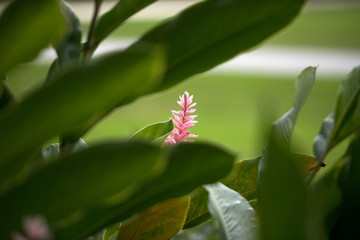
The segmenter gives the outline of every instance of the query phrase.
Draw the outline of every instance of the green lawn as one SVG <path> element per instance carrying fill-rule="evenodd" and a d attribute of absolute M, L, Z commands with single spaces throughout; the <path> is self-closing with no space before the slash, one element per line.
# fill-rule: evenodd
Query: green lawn
<path fill-rule="evenodd" d="M 323 8 L 306 8 L 300 16 L 288 27 L 267 41 L 267 44 L 272 45 L 290 45 L 324 47 L 347 48 L 355 48 L 360 49 L 360 32 L 357 25 L 360 21 L 360 4 L 350 7 L 343 6 L 338 8 L 333 7 L 327 8 L 326 6 Z M 139 36 L 156 25 L 163 20 L 141 21 L 130 20 L 112 33 L 111 37 L 118 38 L 135 38 Z M 83 28 L 86 33 L 88 25 L 84 23 Z"/>

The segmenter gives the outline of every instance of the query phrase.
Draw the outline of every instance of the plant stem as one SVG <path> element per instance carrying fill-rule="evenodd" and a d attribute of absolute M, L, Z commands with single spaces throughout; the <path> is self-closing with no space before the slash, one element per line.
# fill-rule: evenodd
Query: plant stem
<path fill-rule="evenodd" d="M 93 15 L 91 21 L 90 27 L 84 49 L 84 60 L 86 60 L 90 58 L 92 54 L 94 45 L 94 41 L 93 37 L 95 28 L 96 26 L 98 15 L 100 10 L 101 4 L 103 0 L 95 0 L 95 5 Z"/>

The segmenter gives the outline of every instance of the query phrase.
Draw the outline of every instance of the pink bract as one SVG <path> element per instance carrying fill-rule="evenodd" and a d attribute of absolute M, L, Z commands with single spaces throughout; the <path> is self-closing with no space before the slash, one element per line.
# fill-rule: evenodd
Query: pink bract
<path fill-rule="evenodd" d="M 181 142 L 192 142 L 194 140 L 184 139 L 190 137 L 197 137 L 197 135 L 192 134 L 187 130 L 195 125 L 198 122 L 194 120 L 198 115 L 188 115 L 194 113 L 197 109 L 192 109 L 197 103 L 192 103 L 193 99 L 193 95 L 189 96 L 189 94 L 186 90 L 183 95 L 180 97 L 180 101 L 176 101 L 182 109 L 177 111 L 173 110 L 171 111 L 174 117 L 173 120 L 174 128 L 172 132 L 164 142 L 169 145 L 175 144 Z"/>

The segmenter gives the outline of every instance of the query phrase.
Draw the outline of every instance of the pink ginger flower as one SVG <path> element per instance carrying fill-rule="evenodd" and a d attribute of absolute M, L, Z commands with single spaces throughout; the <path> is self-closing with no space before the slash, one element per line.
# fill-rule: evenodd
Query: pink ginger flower
<path fill-rule="evenodd" d="M 33 216 L 26 216 L 23 221 L 23 225 L 25 234 L 25 237 L 20 234 L 16 232 L 12 234 L 12 240 L 49 240 L 53 239 L 52 234 L 45 219 L 41 216 L 37 215 Z"/>
<path fill-rule="evenodd" d="M 197 109 L 192 109 L 197 103 L 192 103 L 193 95 L 189 96 L 189 94 L 186 90 L 183 95 L 180 97 L 180 101 L 176 101 L 182 109 L 177 111 L 173 110 L 171 111 L 174 117 L 173 119 L 173 123 L 175 126 L 170 135 L 166 138 L 165 143 L 169 145 L 175 144 L 181 142 L 193 142 L 193 140 L 189 140 L 184 138 L 193 137 L 197 137 L 197 135 L 192 134 L 187 130 L 195 125 L 198 122 L 194 120 L 198 115 L 188 115 L 194 113 Z"/>

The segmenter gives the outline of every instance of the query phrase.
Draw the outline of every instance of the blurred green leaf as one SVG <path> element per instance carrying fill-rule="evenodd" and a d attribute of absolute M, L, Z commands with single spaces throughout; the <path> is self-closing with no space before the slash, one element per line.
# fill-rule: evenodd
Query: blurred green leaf
<path fill-rule="evenodd" d="M 57 0 L 18 0 L 16 1 L 12 1 L 4 11 L 0 18 L 0 54 L 1 58 L 0 65 L 0 74 L 12 67 L 13 65 L 31 60 L 36 57 L 40 50 L 49 45 L 51 41 L 55 40 L 59 35 L 63 28 L 63 21 L 59 9 L 59 4 Z"/>
<path fill-rule="evenodd" d="M 87 128 L 100 119 L 121 101 L 139 91 L 139 85 L 153 86 L 157 84 L 159 75 L 162 70 L 162 59 L 156 47 L 145 52 L 121 52 L 106 57 L 91 64 L 69 72 L 62 76 L 60 80 L 39 90 L 21 103 L 0 120 L 0 164 L 0 182 L 15 175 L 24 168 L 26 162 L 33 153 L 39 150 L 44 142 L 50 138 L 59 135 L 66 136 Z"/>
<path fill-rule="evenodd" d="M 45 161 L 49 161 L 54 160 L 60 157 L 60 152 L 59 145 L 61 144 L 57 143 L 53 143 L 55 144 L 50 144 L 50 145 L 43 149 L 41 153 L 42 157 Z"/>
<path fill-rule="evenodd" d="M 62 220 L 71 216 L 75 216 L 75 219 L 82 216 L 82 211 L 91 206 L 106 206 L 113 202 L 124 201 L 136 190 L 135 185 L 159 174 L 163 164 L 162 149 L 145 143 L 137 142 L 127 142 L 123 143 L 111 143 L 97 146 L 69 155 L 58 161 L 53 161 L 46 165 L 28 178 L 25 182 L 14 188 L 13 188 L 0 198 L 1 213 L 9 216 L 1 221 L 0 239 L 9 239 L 11 231 L 20 230 L 23 216 L 34 214 L 34 213 L 43 215 L 47 220 L 51 227 L 57 228 L 60 225 L 65 228 L 68 223 Z"/>
<path fill-rule="evenodd" d="M 168 200 L 160 203 L 155 206 L 144 211 L 136 215 L 134 219 L 130 219 L 122 223 L 121 227 L 118 234 L 117 239 L 126 240 L 140 240 L 144 239 L 151 240 L 166 240 L 170 239 L 176 235 L 182 228 L 186 217 L 187 211 L 189 207 L 190 198 L 188 197 L 177 198 Z"/>
<path fill-rule="evenodd" d="M 255 200 L 257 197 L 258 167 L 259 161 L 261 157 L 257 157 L 257 158 L 241 160 L 235 163 L 233 168 L 231 172 L 225 179 L 221 180 L 223 184 L 239 193 L 249 201 Z M 191 193 L 191 202 L 186 221 L 184 228 L 191 228 L 212 219 L 212 217 L 209 213 L 207 208 L 208 196 L 207 192 L 201 187 Z M 293 157 L 299 167 L 304 174 L 309 174 L 313 169 L 316 165 L 316 161 L 314 157 L 309 155 L 301 154 L 293 154 Z"/>
<path fill-rule="evenodd" d="M 279 119 L 273 123 L 272 128 L 272 134 L 278 135 L 279 140 L 283 141 L 287 145 L 290 141 L 291 137 L 298 115 L 308 96 L 315 80 L 316 68 L 314 67 L 306 67 L 300 74 L 297 79 L 295 89 L 294 101 L 293 108 L 286 113 Z"/>
<path fill-rule="evenodd" d="M 283 139 L 280 140 L 273 136 L 265 150 L 259 164 L 258 187 L 258 203 L 260 215 L 260 239 L 306 239 L 306 223 L 307 219 L 306 212 L 306 202 L 307 198 L 304 180 L 303 176 L 291 155 L 288 151 L 288 147 L 282 143 Z"/>
<path fill-rule="evenodd" d="M 231 189 L 220 183 L 216 183 L 214 184 L 209 184 L 204 186 L 209 194 L 208 208 L 210 213 L 216 218 L 220 225 L 220 230 L 222 239 L 227 240 L 236 240 L 240 239 L 247 240 L 253 240 L 257 239 L 258 226 L 258 222 L 256 214 L 253 208 L 249 205 L 248 201 L 237 192 Z"/>
<path fill-rule="evenodd" d="M 179 144 L 168 149 L 166 161 L 168 164 L 163 174 L 139 187 L 138 191 L 129 198 L 129 200 L 107 208 L 91 208 L 83 215 L 81 220 L 75 224 L 71 228 L 55 229 L 56 236 L 60 239 L 79 239 L 86 236 L 114 223 L 123 221 L 131 216 L 165 200 L 182 196 L 188 194 L 197 187 L 203 184 L 215 182 L 224 177 L 230 172 L 233 165 L 234 155 L 218 147 L 202 143 L 194 143 L 190 144 Z"/>
<path fill-rule="evenodd" d="M 174 126 L 172 121 L 170 118 L 170 120 L 162 122 L 151 124 L 141 129 L 135 133 L 130 137 L 131 141 L 133 139 L 140 139 L 150 141 L 154 141 L 159 138 L 166 136 L 173 130 Z"/>
<path fill-rule="evenodd" d="M 166 89 L 176 84 L 186 78 L 198 73 L 204 72 L 255 46 L 291 22 L 294 17 L 298 14 L 305 0 L 285 0 L 281 1 L 271 0 L 257 0 L 253 1 L 231 0 L 210 0 L 206 1 L 202 1 L 188 8 L 182 12 L 176 17 L 158 26 L 146 34 L 137 42 L 130 47 L 130 49 L 145 41 L 162 45 L 168 51 L 167 60 L 167 70 L 160 89 Z"/>
<path fill-rule="evenodd" d="M 334 119 L 335 125 L 332 133 L 330 136 L 329 143 L 330 147 L 338 143 L 342 140 L 356 131 L 360 129 L 360 66 L 357 66 L 346 76 L 338 91 L 338 97 L 335 110 Z"/>
<path fill-rule="evenodd" d="M 341 216 L 332 231 L 332 237 L 335 239 L 340 239 L 340 238 L 352 240 L 360 239 L 360 231 L 359 227 L 360 222 L 359 218 L 360 212 L 359 204 L 360 200 L 360 191 L 359 193 L 360 185 L 360 137 L 358 134 L 353 140 L 348 148 L 346 156 L 344 160 L 345 164 L 340 173 L 339 178 L 339 185 L 342 195 Z"/>
<path fill-rule="evenodd" d="M 95 46 L 99 45 L 102 40 L 114 30 L 128 19 L 129 17 L 151 4 L 158 0 L 121 0 L 109 11 L 102 15 L 95 29 L 94 38 L 94 44 Z"/>
<path fill-rule="evenodd" d="M 306 223 L 309 217 L 306 215 L 307 203 L 307 195 L 304 180 L 304 175 L 293 156 L 290 154 L 289 147 L 291 136 L 294 129 L 297 117 L 310 92 L 315 79 L 316 68 L 312 67 L 308 67 L 302 71 L 297 80 L 296 85 L 294 101 L 294 107 L 272 125 L 269 144 L 265 147 L 262 158 L 260 159 L 258 171 L 258 205 L 261 218 L 260 239 L 307 239 L 306 227 Z"/>

